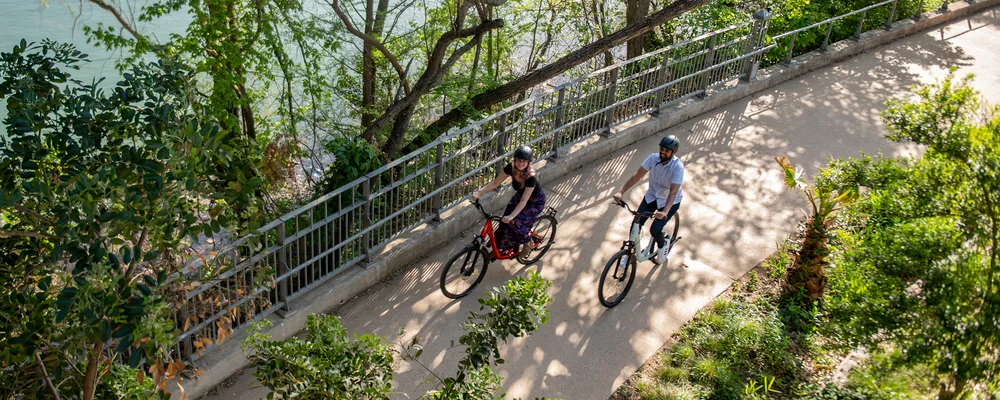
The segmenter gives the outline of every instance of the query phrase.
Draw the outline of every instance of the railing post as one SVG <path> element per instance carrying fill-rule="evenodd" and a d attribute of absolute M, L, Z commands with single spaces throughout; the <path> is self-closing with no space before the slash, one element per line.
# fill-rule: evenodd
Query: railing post
<path fill-rule="evenodd" d="M 771 18 L 771 14 L 766 10 L 760 10 L 753 13 L 753 19 L 751 37 L 749 45 L 748 45 L 744 56 L 748 57 L 744 62 L 744 71 L 742 79 L 745 82 L 749 82 L 755 79 L 759 69 L 762 54 L 755 54 L 762 46 L 762 44 L 766 37 L 766 33 L 767 21 Z"/>
<path fill-rule="evenodd" d="M 856 32 L 852 39 L 856 41 L 860 41 L 861 35 L 863 31 L 863 26 L 866 18 L 867 10 L 863 11 L 862 11 L 861 15 Z"/>
<path fill-rule="evenodd" d="M 922 18 L 923 8 L 924 4 L 924 0 L 920 0 L 917 11 L 913 17 L 913 19 L 918 20 Z"/>
<path fill-rule="evenodd" d="M 435 181 L 434 190 L 440 190 L 443 185 L 443 175 L 444 153 L 444 142 L 439 140 L 436 149 Z M 433 222 L 441 222 L 441 217 L 442 205 L 441 192 L 439 192 L 433 196 L 432 202 L 432 206 L 434 210 Z"/>
<path fill-rule="evenodd" d="M 496 143 L 495 154 L 498 157 L 506 153 L 506 148 L 508 143 L 507 124 L 507 114 L 505 113 L 497 117 L 499 118 L 499 132 Z M 504 162 L 494 164 L 495 175 L 499 175 L 503 170 Z"/>
<path fill-rule="evenodd" d="M 949 6 L 950 0 L 944 0 L 939 10 L 942 13 L 944 13 L 948 11 L 949 10 Z"/>
<path fill-rule="evenodd" d="M 364 203 L 362 207 L 362 216 L 363 228 L 365 232 L 362 236 L 362 243 L 365 261 L 370 263 L 372 262 L 371 253 L 371 249 L 372 245 L 371 240 L 371 232 L 369 229 L 373 225 L 372 216 L 371 190 L 370 177 L 366 176 L 366 178 L 362 183 L 362 195 L 364 199 Z"/>
<path fill-rule="evenodd" d="M 283 279 L 279 278 L 284 274 L 289 270 L 288 266 L 289 256 L 288 250 L 286 244 L 286 233 L 285 222 L 283 219 L 277 227 L 277 241 L 279 246 L 278 253 L 278 263 L 276 273 L 278 277 L 277 286 L 277 300 L 282 304 L 277 312 L 280 316 L 284 317 L 291 314 L 287 299 L 289 292 L 288 282 L 290 278 L 286 277 Z"/>
<path fill-rule="evenodd" d="M 711 72 L 715 70 L 713 69 L 717 38 L 717 33 L 711 36 L 709 43 L 709 49 L 705 56 L 702 71 L 700 78 L 700 92 L 697 96 L 702 99 L 706 97 L 708 88 L 710 84 Z"/>
<path fill-rule="evenodd" d="M 558 150 L 561 145 L 563 132 L 559 128 L 563 126 L 564 122 L 565 89 L 566 87 L 560 87 L 558 91 L 557 103 L 555 113 L 553 124 L 553 129 L 551 150 L 552 154 L 549 158 L 554 160 L 558 158 Z"/>
<path fill-rule="evenodd" d="M 791 37 L 790 42 L 788 47 L 788 51 L 785 60 L 781 63 L 786 66 L 791 65 L 791 61 L 793 54 L 794 46 L 796 41 L 798 32 L 794 32 Z"/>
<path fill-rule="evenodd" d="M 662 54 L 661 68 L 657 75 L 657 80 L 658 86 L 662 86 L 668 83 L 668 66 L 670 58 L 668 51 L 663 51 Z M 656 107 L 653 112 L 654 115 L 659 115 L 661 108 L 665 102 L 666 91 L 666 87 L 662 87 L 656 91 L 655 102 Z"/>
<path fill-rule="evenodd" d="M 898 0 L 894 0 L 892 6 L 891 11 L 885 25 L 885 30 L 890 30 L 892 26 L 896 11 Z"/>
<path fill-rule="evenodd" d="M 605 106 L 606 108 L 604 118 L 604 128 L 601 134 L 602 136 L 606 136 L 610 135 L 611 128 L 614 122 L 614 113 L 616 106 L 613 105 L 616 103 L 617 84 L 620 66 L 610 70 L 610 83 L 608 89 L 607 87 Z"/>
<path fill-rule="evenodd" d="M 192 334 L 187 331 L 181 333 L 189 333 L 183 340 L 183 351 L 181 351 L 181 357 L 190 361 L 193 350 L 193 341 Z M 181 316 L 182 314 L 183 321 L 178 325 L 182 328 L 187 325 L 190 318 L 190 304 L 193 300 L 185 295 L 186 300 L 183 306 Z M 138 349 L 134 349 L 133 351 L 138 351 Z"/>
<path fill-rule="evenodd" d="M 828 27 L 825 34 L 823 42 L 820 47 L 820 51 L 824 52 L 828 50 L 829 43 L 829 39 L 832 32 L 833 22 L 832 20 L 828 25 Z"/>

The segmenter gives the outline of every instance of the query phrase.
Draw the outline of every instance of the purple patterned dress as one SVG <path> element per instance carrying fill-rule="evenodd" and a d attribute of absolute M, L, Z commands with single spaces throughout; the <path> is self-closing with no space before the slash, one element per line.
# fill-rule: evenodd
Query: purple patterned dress
<path fill-rule="evenodd" d="M 518 246 L 529 241 L 530 230 L 537 217 L 541 214 L 545 207 L 546 199 L 544 191 L 536 178 L 533 176 L 526 179 L 523 185 L 512 179 L 512 186 L 515 191 L 504 212 L 504 216 L 508 215 L 517 207 L 526 188 L 533 187 L 530 199 L 518 215 L 508 224 L 501 223 L 496 232 L 497 246 L 499 251 L 516 250 Z M 513 176 L 513 167 L 510 163 L 503 168 L 506 174 Z"/>

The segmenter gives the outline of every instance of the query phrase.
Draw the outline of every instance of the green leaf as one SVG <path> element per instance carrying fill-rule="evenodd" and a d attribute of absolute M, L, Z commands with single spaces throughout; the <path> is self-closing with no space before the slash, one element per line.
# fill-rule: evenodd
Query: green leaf
<path fill-rule="evenodd" d="M 144 284 L 137 284 L 137 288 L 142 292 L 144 296 L 150 296 L 152 293 L 152 291 L 149 286 L 148 286 Z"/>
<path fill-rule="evenodd" d="M 131 334 L 133 330 L 133 325 L 123 325 L 111 335 L 113 338 L 118 339 L 122 338 Z"/>
<path fill-rule="evenodd" d="M 141 350 L 137 349 L 133 349 L 128 361 L 128 365 L 132 368 L 137 368 L 139 365 L 142 358 L 141 354 Z"/>

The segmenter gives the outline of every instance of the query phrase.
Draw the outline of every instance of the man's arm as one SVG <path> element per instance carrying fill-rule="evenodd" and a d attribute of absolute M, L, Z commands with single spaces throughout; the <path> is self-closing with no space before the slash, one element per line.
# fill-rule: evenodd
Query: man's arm
<path fill-rule="evenodd" d="M 614 201 L 620 202 L 623 195 L 626 192 L 643 178 L 647 172 L 647 170 L 641 167 L 626 181 L 626 182 L 622 188 L 617 192 L 613 196 Z"/>
<path fill-rule="evenodd" d="M 673 205 L 674 200 L 678 191 L 679 191 L 681 184 L 671 184 L 670 186 L 669 193 L 667 197 L 666 204 L 664 211 L 657 211 L 653 216 L 654 219 L 661 219 L 666 217 L 670 209 Z"/>

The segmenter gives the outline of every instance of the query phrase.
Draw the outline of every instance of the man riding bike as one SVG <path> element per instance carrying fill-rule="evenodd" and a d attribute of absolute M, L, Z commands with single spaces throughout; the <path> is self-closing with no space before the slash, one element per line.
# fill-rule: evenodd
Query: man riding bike
<path fill-rule="evenodd" d="M 641 226 L 645 223 L 648 214 L 654 212 L 653 217 L 655 221 L 651 224 L 650 233 L 659 247 L 653 262 L 659 264 L 664 260 L 668 250 L 663 230 L 667 223 L 676 213 L 683 197 L 682 186 L 685 168 L 682 162 L 677 156 L 677 152 L 680 142 L 676 136 L 671 135 L 661 139 L 658 153 L 653 153 L 646 157 L 639 169 L 629 178 L 621 189 L 613 195 L 613 200 L 617 203 L 621 202 L 622 196 L 649 172 L 649 186 L 637 211 L 635 222 Z"/>

